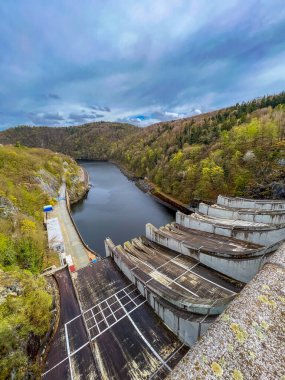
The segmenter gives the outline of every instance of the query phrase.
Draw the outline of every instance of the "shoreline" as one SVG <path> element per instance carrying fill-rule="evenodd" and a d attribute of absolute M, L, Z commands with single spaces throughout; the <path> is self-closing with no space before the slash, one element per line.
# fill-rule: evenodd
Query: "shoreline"
<path fill-rule="evenodd" d="M 157 188 L 155 184 L 146 179 L 142 177 L 135 176 L 133 173 L 126 169 L 120 164 L 114 161 L 107 161 L 112 163 L 117 166 L 122 173 L 130 180 L 134 182 L 139 189 L 145 193 L 149 194 L 154 199 L 158 202 L 171 209 L 177 211 L 177 210 L 181 211 L 186 214 L 190 214 L 193 210 L 185 204 L 173 198 L 162 192 Z"/>
<path fill-rule="evenodd" d="M 90 262 L 91 262 L 96 259 L 101 258 L 101 255 L 100 255 L 86 244 L 73 218 L 71 210 L 72 205 L 76 204 L 77 203 L 83 199 L 88 193 L 90 189 L 89 175 L 87 171 L 82 167 L 80 166 L 81 169 L 83 173 L 84 178 L 83 183 L 84 181 L 84 189 L 81 194 L 71 201 L 69 193 L 67 189 L 65 190 L 66 198 L 66 204 L 68 213 L 71 221 L 74 227 L 81 242 L 87 251 Z"/>
<path fill-rule="evenodd" d="M 176 211 L 178 210 L 186 214 L 190 214 L 193 210 L 192 208 L 170 196 L 162 192 L 157 188 L 155 184 L 142 177 L 136 176 L 131 172 L 115 161 L 109 160 L 102 160 L 80 159 L 75 160 L 85 173 L 85 182 L 86 186 L 85 189 L 86 191 L 84 192 L 74 200 L 70 201 L 71 205 L 75 204 L 82 200 L 87 195 L 90 188 L 89 175 L 86 169 L 80 166 L 80 162 L 109 162 L 117 166 L 121 173 L 131 181 L 135 182 L 135 184 L 141 191 L 150 195 L 157 202 L 162 204 L 172 210 Z"/>
<path fill-rule="evenodd" d="M 89 174 L 86 169 L 81 166 L 79 166 L 82 172 L 83 177 L 83 181 L 82 181 L 84 188 L 83 186 L 83 191 L 75 197 L 73 198 L 69 192 L 69 200 L 70 206 L 77 203 L 83 199 L 88 193 L 90 189 L 90 183 Z"/>

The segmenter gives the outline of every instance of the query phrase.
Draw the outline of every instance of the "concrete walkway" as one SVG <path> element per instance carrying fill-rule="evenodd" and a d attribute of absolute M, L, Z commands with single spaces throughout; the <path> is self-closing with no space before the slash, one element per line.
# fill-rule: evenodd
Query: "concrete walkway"
<path fill-rule="evenodd" d="M 66 189 L 66 185 L 67 184 L 63 183 L 59 191 L 59 199 L 57 204 L 54 208 L 53 212 L 50 214 L 49 218 L 55 217 L 58 218 L 62 233 L 64 241 L 66 254 L 71 256 L 76 269 L 77 270 L 85 266 L 90 262 L 87 249 L 83 245 L 73 224 L 68 211 L 66 201 L 65 195 Z"/>

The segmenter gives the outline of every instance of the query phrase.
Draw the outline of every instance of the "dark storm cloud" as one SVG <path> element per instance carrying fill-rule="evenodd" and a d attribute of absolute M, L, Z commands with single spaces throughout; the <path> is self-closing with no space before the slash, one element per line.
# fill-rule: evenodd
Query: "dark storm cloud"
<path fill-rule="evenodd" d="M 28 118 L 33 124 L 38 125 L 57 125 L 61 124 L 64 120 L 64 117 L 58 113 L 28 113 L 27 116 Z"/>
<path fill-rule="evenodd" d="M 53 93 L 49 93 L 48 95 L 47 93 L 47 97 L 51 99 L 58 100 L 62 98 L 58 95 Z"/>
<path fill-rule="evenodd" d="M 89 106 L 90 108 L 96 111 L 111 112 L 111 109 L 107 106 L 100 106 L 92 105 L 94 106 Z"/>
<path fill-rule="evenodd" d="M 84 112 L 82 113 L 77 114 L 75 113 L 70 113 L 68 117 L 69 122 L 78 124 L 83 123 L 89 122 L 94 120 L 103 118 L 105 116 L 102 114 L 97 114 L 92 112 L 91 114 L 88 114 Z"/>
<path fill-rule="evenodd" d="M 28 122 L 51 125 L 61 125 L 84 122 L 95 119 L 126 120 L 143 126 L 154 121 L 167 120 L 221 107 L 262 95 L 285 90 L 285 9 L 283 1 L 250 0 L 246 2 L 235 0 L 196 1 L 192 0 L 162 1 L 143 0 L 139 2 L 109 0 L 103 3 L 85 0 L 80 4 L 64 0 L 50 0 L 47 4 L 37 0 L 26 2 L 16 0 L 0 2 L 0 47 L 1 51 L 0 72 L 0 103 L 1 107 L 0 128 Z"/>

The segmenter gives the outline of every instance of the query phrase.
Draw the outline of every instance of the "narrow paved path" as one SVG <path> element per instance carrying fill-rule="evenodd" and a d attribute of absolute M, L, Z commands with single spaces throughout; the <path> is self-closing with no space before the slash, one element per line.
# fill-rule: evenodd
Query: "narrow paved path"
<path fill-rule="evenodd" d="M 62 233 L 64 241 L 66 254 L 71 256 L 76 269 L 77 270 L 87 265 L 90 261 L 88 256 L 88 252 L 82 243 L 74 226 L 70 217 L 67 207 L 65 195 L 66 189 L 66 185 L 67 184 L 63 183 L 60 188 L 59 193 L 59 199 L 57 204 L 54 208 L 54 210 L 48 218 L 56 217 L 58 218 Z"/>

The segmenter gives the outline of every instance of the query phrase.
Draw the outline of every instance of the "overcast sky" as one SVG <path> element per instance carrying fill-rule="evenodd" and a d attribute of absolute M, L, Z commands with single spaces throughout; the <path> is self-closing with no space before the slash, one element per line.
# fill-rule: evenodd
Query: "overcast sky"
<path fill-rule="evenodd" d="M 267 94 L 277 93 L 285 89 L 285 11 L 284 0 L 138 0 L 1 0 L 0 5 L 0 129 L 22 124 L 59 126 L 102 120 L 126 121 L 143 126 L 158 121 L 182 117 L 218 108 Z"/>

